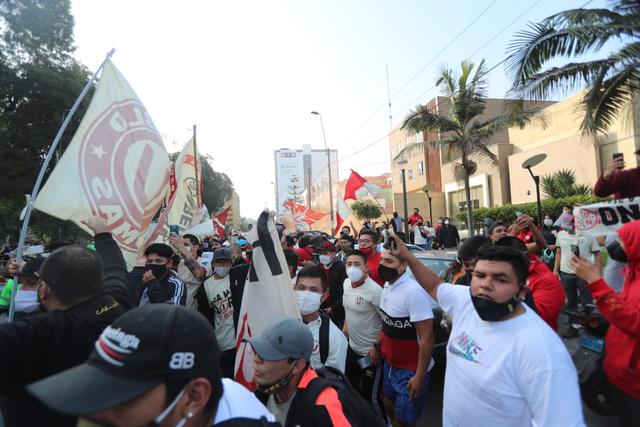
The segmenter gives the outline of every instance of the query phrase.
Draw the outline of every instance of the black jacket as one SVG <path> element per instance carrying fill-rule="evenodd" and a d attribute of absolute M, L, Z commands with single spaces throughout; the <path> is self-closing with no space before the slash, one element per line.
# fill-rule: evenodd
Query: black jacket
<path fill-rule="evenodd" d="M 345 265 L 343 261 L 336 259 L 330 267 L 328 271 L 328 279 L 330 299 L 325 308 L 331 308 L 331 313 L 330 318 L 340 329 L 344 323 L 345 315 L 343 304 L 343 295 L 344 291 L 343 286 L 345 279 L 347 278 Z"/>
<path fill-rule="evenodd" d="M 96 252 L 102 257 L 104 268 L 104 288 L 102 292 L 65 310 L 54 310 L 27 317 L 10 324 L 0 325 L 0 359 L 5 367 L 9 368 L 4 371 L 0 383 L 0 394 L 7 397 L 7 410 L 4 414 L 6 426 L 76 426 L 76 417 L 64 416 L 49 410 L 25 392 L 24 387 L 29 384 L 85 362 L 93 350 L 94 344 L 103 329 L 133 305 L 128 287 L 126 265 L 120 249 L 109 233 L 95 235 Z"/>
<path fill-rule="evenodd" d="M 167 275 L 161 280 L 152 280 L 143 284 L 142 280 L 146 267 L 135 267 L 129 274 L 129 278 L 131 295 L 135 296 L 134 301 L 135 306 L 139 306 L 144 290 L 147 289 L 147 296 L 150 303 L 165 303 L 185 305 L 187 293 L 186 284 L 173 271 L 169 271 Z"/>
<path fill-rule="evenodd" d="M 440 229 L 437 237 L 439 247 L 444 248 L 454 248 L 458 246 L 460 239 L 458 231 L 456 226 L 451 224 L 447 226 L 443 225 Z"/>
<path fill-rule="evenodd" d="M 237 328 L 245 282 L 250 268 L 250 264 L 243 263 L 234 267 L 232 267 L 229 273 L 230 280 L 231 302 L 234 312 L 233 316 L 234 322 L 234 326 L 237 332 Z M 215 329 L 214 318 L 214 309 L 210 306 L 204 284 L 198 288 L 195 298 L 198 304 L 198 311 L 204 315 L 211 323 L 211 324 Z"/>

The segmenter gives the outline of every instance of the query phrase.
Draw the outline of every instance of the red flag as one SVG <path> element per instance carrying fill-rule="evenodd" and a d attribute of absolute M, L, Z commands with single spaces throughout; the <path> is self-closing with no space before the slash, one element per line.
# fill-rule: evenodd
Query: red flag
<path fill-rule="evenodd" d="M 375 197 L 380 191 L 380 187 L 376 186 L 377 185 L 371 183 L 363 177 L 356 172 L 351 169 L 351 174 L 345 188 L 344 200 L 352 199 L 357 200 L 366 196 L 367 191 L 371 193 Z"/>
<path fill-rule="evenodd" d="M 228 216 L 231 206 L 230 206 L 215 214 L 212 218 L 215 229 L 219 237 L 224 237 L 225 233 L 225 229 Z"/>
<path fill-rule="evenodd" d="M 290 209 L 295 219 L 296 223 L 304 222 L 310 225 L 324 217 L 325 215 L 324 213 L 320 213 L 309 209 L 304 205 L 296 204 L 292 201 L 286 201 L 282 205 Z"/>
<path fill-rule="evenodd" d="M 351 216 L 351 211 L 350 207 L 346 204 L 345 200 L 341 196 L 339 192 L 337 195 L 336 224 L 334 231 L 334 235 L 338 235 L 344 221 L 350 214 Z"/>

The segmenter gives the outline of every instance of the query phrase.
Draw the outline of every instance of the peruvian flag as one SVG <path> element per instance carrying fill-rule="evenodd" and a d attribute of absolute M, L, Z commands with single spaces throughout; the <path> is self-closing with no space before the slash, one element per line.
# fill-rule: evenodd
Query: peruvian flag
<path fill-rule="evenodd" d="M 292 201 L 287 201 L 283 203 L 284 207 L 288 208 L 291 212 L 295 219 L 296 223 L 300 223 L 304 222 L 310 225 L 319 220 L 326 215 L 323 213 L 316 212 L 310 209 L 303 205 L 297 204 Z"/>
<path fill-rule="evenodd" d="M 225 229 L 227 221 L 228 216 L 231 208 L 230 206 L 212 216 L 213 225 L 219 237 L 223 238 L 225 235 Z"/>
<path fill-rule="evenodd" d="M 381 189 L 376 185 L 371 183 L 363 177 L 356 172 L 351 169 L 351 174 L 345 188 L 344 200 L 352 199 L 355 200 L 361 199 L 366 196 L 367 192 L 371 193 L 374 197 L 379 193 Z"/>
<path fill-rule="evenodd" d="M 345 200 L 339 192 L 337 195 L 336 226 L 334 230 L 334 235 L 338 235 L 342 225 L 348 216 L 350 216 L 352 212 L 350 208 L 345 201 Z"/>

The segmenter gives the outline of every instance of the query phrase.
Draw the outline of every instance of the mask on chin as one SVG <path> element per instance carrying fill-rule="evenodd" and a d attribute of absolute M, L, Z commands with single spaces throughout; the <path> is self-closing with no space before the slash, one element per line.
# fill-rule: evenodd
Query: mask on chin
<path fill-rule="evenodd" d="M 503 303 L 499 303 L 483 298 L 475 296 L 471 293 L 471 297 L 473 305 L 480 318 L 485 321 L 489 321 L 494 322 L 502 320 L 505 317 L 515 311 L 521 302 L 515 295 L 509 300 Z"/>
<path fill-rule="evenodd" d="M 371 247 L 360 247 L 359 250 L 364 253 L 367 257 L 371 256 L 374 252 L 374 246 L 369 246 Z"/>

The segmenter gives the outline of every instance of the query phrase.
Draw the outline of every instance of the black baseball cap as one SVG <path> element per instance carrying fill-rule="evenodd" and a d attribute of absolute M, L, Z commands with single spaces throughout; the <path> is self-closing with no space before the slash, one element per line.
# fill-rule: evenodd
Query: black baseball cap
<path fill-rule="evenodd" d="M 105 411 L 120 405 L 167 381 L 222 377 L 219 361 L 220 351 L 213 328 L 201 314 L 194 309 L 168 304 L 150 304 L 127 312 L 106 328 L 95 343 L 94 351 L 85 363 L 27 386 L 29 392 L 48 407 L 58 412 L 79 416 Z"/>

